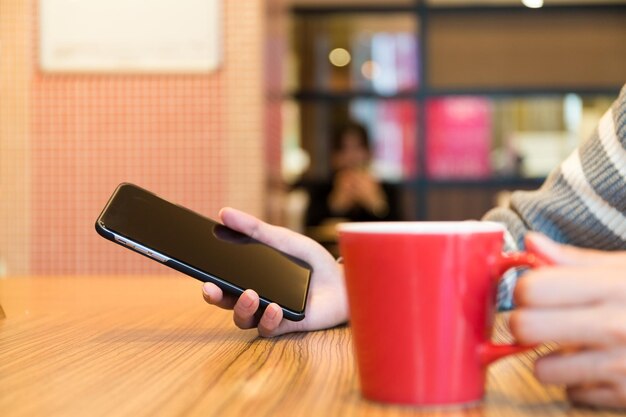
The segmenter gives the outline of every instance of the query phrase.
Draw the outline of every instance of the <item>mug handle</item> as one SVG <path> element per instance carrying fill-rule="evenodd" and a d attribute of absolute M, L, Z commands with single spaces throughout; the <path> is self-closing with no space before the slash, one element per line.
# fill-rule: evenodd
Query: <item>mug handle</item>
<path fill-rule="evenodd" d="M 485 341 L 479 347 L 479 356 L 482 364 L 486 366 L 495 361 L 507 356 L 523 352 L 536 347 L 538 345 L 522 345 L 514 343 L 506 344 L 497 344 L 490 341 Z M 513 253 L 502 253 L 496 269 L 496 273 L 499 280 L 508 269 L 524 266 L 534 268 L 548 264 L 546 261 L 531 253 L 523 252 L 515 252 Z"/>

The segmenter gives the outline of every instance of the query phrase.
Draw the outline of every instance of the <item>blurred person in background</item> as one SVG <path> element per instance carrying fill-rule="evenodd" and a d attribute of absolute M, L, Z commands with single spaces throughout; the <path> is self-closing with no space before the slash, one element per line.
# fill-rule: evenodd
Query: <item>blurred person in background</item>
<path fill-rule="evenodd" d="M 332 171 L 330 180 L 308 186 L 309 204 L 306 213 L 306 226 L 317 226 L 327 223 L 335 223 L 339 221 L 362 221 L 397 220 L 398 216 L 392 187 L 381 182 L 372 174 L 370 169 L 372 158 L 371 148 L 368 133 L 364 126 L 351 122 L 336 131 L 332 139 L 331 160 Z"/>

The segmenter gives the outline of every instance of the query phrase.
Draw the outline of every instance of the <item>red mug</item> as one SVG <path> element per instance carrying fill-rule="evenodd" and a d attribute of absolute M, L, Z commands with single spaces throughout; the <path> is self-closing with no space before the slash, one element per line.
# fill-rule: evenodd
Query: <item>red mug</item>
<path fill-rule="evenodd" d="M 344 264 L 354 346 L 362 393 L 365 398 L 381 402 L 428 406 L 469 405 L 481 400 L 484 394 L 486 366 L 496 359 L 525 350 L 529 346 L 493 344 L 490 339 L 494 319 L 497 282 L 505 271 L 516 266 L 536 267 L 540 262 L 530 253 L 503 254 L 504 227 L 496 223 L 469 221 L 454 222 L 407 222 L 345 223 L 338 226 L 340 249 Z"/>

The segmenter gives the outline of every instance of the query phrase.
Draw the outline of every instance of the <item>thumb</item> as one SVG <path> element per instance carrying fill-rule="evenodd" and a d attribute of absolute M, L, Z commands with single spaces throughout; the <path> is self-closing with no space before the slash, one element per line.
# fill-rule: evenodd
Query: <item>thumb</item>
<path fill-rule="evenodd" d="M 582 266 L 597 265 L 609 261 L 610 258 L 606 252 L 590 249 L 586 249 L 557 243 L 546 236 L 536 232 L 530 232 L 526 235 L 525 242 L 527 251 L 536 255 L 550 263 L 560 265 Z"/>

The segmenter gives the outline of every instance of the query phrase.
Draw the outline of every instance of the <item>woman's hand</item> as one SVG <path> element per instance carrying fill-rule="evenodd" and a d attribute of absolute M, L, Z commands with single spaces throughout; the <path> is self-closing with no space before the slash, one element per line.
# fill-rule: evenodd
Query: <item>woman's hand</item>
<path fill-rule="evenodd" d="M 357 178 L 354 171 L 349 169 L 344 169 L 335 175 L 331 192 L 328 198 L 328 205 L 333 214 L 340 216 L 348 212 L 356 206 L 358 202 L 357 198 L 358 186 Z"/>
<path fill-rule="evenodd" d="M 527 249 L 552 262 L 554 266 L 539 268 L 525 273 L 518 283 L 515 293 L 515 299 L 519 309 L 511 315 L 511 329 L 519 343 L 530 344 L 555 341 L 561 346 L 560 350 L 538 360 L 535 365 L 535 373 L 540 382 L 564 385 L 571 401 L 580 404 L 618 408 L 626 408 L 626 252 L 605 252 L 581 249 L 558 244 L 539 234 L 531 233 L 527 238 Z"/>
<path fill-rule="evenodd" d="M 358 205 L 378 217 L 384 217 L 388 212 L 388 205 L 387 198 L 383 189 L 378 180 L 365 170 L 359 169 L 347 169 L 337 173 L 333 184 L 333 188 L 328 201 L 329 206 L 334 213 L 339 214 L 346 213 Z"/>
<path fill-rule="evenodd" d="M 389 209 L 386 195 L 379 181 L 366 171 L 357 172 L 355 183 L 356 181 L 356 197 L 358 200 L 360 205 L 368 210 L 377 217 L 382 218 L 388 214 Z"/>
<path fill-rule="evenodd" d="M 259 296 L 255 291 L 248 289 L 238 299 L 224 294 L 220 288 L 211 283 L 204 283 L 203 288 L 203 297 L 209 303 L 227 309 L 233 309 L 235 325 L 243 329 L 257 327 L 259 334 L 265 337 L 271 337 L 291 332 L 309 331 L 328 328 L 347 322 L 348 312 L 342 266 L 318 243 L 302 235 L 284 228 L 270 225 L 246 213 L 230 208 L 225 208 L 220 211 L 220 219 L 227 226 L 288 254 L 306 261 L 313 269 L 304 319 L 298 323 L 283 319 L 282 310 L 277 304 L 271 303 L 265 310 L 260 320 L 254 316 L 259 306 Z"/>

